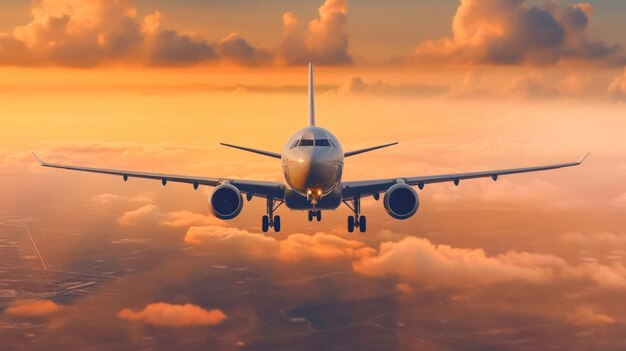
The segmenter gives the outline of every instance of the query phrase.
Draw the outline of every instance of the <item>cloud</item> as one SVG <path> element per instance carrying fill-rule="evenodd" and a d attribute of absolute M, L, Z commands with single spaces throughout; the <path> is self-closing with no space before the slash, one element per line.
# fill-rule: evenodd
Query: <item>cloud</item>
<path fill-rule="evenodd" d="M 161 219 L 163 215 L 157 205 L 151 204 L 147 204 L 143 206 L 134 210 L 129 211 L 125 212 L 122 216 L 118 218 L 118 223 L 123 226 L 127 226 L 142 227 L 154 225 L 158 223 Z"/>
<path fill-rule="evenodd" d="M 596 326 L 611 325 L 616 323 L 615 319 L 607 315 L 595 312 L 590 306 L 582 306 L 578 308 L 577 307 L 576 311 L 568 315 L 567 318 L 572 323 L 583 326 Z"/>
<path fill-rule="evenodd" d="M 376 95 L 384 95 L 382 94 L 397 95 L 426 96 L 433 96 L 442 94 L 449 89 L 445 86 L 439 85 L 417 84 L 405 84 L 393 85 L 379 80 L 372 82 L 367 82 L 357 75 L 346 79 L 341 86 L 332 92 L 345 95 L 367 95 L 371 94 Z"/>
<path fill-rule="evenodd" d="M 326 0 L 319 10 L 319 17 L 310 22 L 306 33 L 301 32 L 299 20 L 293 13 L 288 12 L 283 15 L 284 32 L 282 40 L 278 48 L 278 56 L 280 61 L 287 64 L 294 65 L 312 62 L 322 65 L 350 64 L 353 60 L 348 50 L 349 42 L 345 27 L 347 22 L 348 0 Z"/>
<path fill-rule="evenodd" d="M 624 100 L 626 100 L 626 69 L 625 67 L 624 73 L 615 79 L 610 85 L 608 89 L 609 94 L 614 98 Z"/>
<path fill-rule="evenodd" d="M 452 38 L 445 38 L 423 42 L 408 60 L 415 63 L 432 63 L 443 62 L 463 64 L 485 64 L 508 65 L 526 64 L 539 65 L 550 65 L 565 61 L 574 61 L 595 62 L 613 65 L 626 62 L 622 48 L 618 46 L 610 46 L 601 41 L 590 39 L 587 30 L 592 11 L 591 5 L 585 3 L 573 4 L 562 7 L 555 3 L 547 3 L 541 6 L 532 5 L 526 0 L 462 0 L 454 17 L 452 25 L 453 34 Z"/>
<path fill-rule="evenodd" d="M 313 235 L 293 234 L 282 240 L 277 239 L 235 228 L 211 226 L 193 227 L 189 229 L 185 237 L 185 242 L 192 245 L 200 245 L 220 249 L 227 252 L 236 252 L 246 257 L 256 259 L 276 259 L 284 261 L 296 261 L 316 259 L 323 260 L 349 259 L 354 260 L 374 254 L 374 250 L 363 243 L 357 241 L 344 239 L 334 235 L 319 233 Z"/>
<path fill-rule="evenodd" d="M 205 326 L 214 326 L 220 324 L 228 318 L 222 311 L 217 309 L 208 311 L 198 306 L 192 304 L 176 305 L 165 303 L 154 303 L 145 307 L 143 310 L 136 312 L 130 309 L 123 309 L 118 313 L 118 317 L 124 319 L 131 321 L 139 321 L 151 325 L 161 327 L 182 327 Z"/>
<path fill-rule="evenodd" d="M 544 284 L 557 281 L 584 280 L 594 282 L 597 286 L 609 289 L 626 289 L 626 269 L 622 264 L 604 265 L 594 263 L 575 266 L 556 256 L 551 255 L 512 251 L 504 254 L 489 256 L 481 249 L 456 248 L 446 245 L 435 245 L 426 239 L 408 237 L 398 242 L 381 243 L 377 256 L 364 256 L 360 261 L 356 261 L 353 266 L 356 271 L 369 276 L 379 277 L 389 275 L 394 275 L 411 282 L 441 286 L 469 287 L 511 282 L 524 282 L 534 284 Z"/>
<path fill-rule="evenodd" d="M 148 204 L 153 202 L 153 198 L 149 194 L 132 196 L 123 196 L 115 194 L 109 193 L 104 193 L 96 195 L 92 198 L 92 202 L 99 205 L 108 206 L 123 204 Z"/>
<path fill-rule="evenodd" d="M 199 35 L 180 33 L 173 30 L 165 30 L 158 33 L 154 39 L 149 58 L 149 63 L 158 66 L 185 66 L 196 65 L 204 62 L 217 61 L 218 57 L 214 46 Z"/>
<path fill-rule="evenodd" d="M 39 317 L 49 315 L 55 313 L 59 311 L 61 307 L 52 301 L 48 300 L 23 300 L 15 302 L 4 311 L 4 314 L 12 316 L 29 317 Z"/>
<path fill-rule="evenodd" d="M 192 212 L 190 211 L 183 210 L 177 211 L 170 212 L 164 215 L 160 220 L 160 224 L 169 227 L 181 227 L 204 226 L 214 225 L 215 226 L 225 225 L 224 222 L 210 215 Z"/>
<path fill-rule="evenodd" d="M 255 46 L 237 33 L 232 33 L 221 40 L 211 41 L 200 34 L 162 27 L 163 13 L 156 11 L 145 16 L 140 16 L 133 0 L 42 0 L 34 2 L 31 8 L 32 20 L 25 25 L 17 27 L 10 33 L 0 33 L 0 65 L 90 67 L 116 64 L 179 67 L 226 62 L 238 65 L 253 66 L 274 64 L 278 61 L 290 64 L 301 64 L 311 61 L 321 64 L 351 64 L 352 59 L 348 52 L 348 36 L 345 30 L 347 15 L 347 0 L 327 0 L 319 9 L 319 18 L 310 22 L 307 33 L 298 33 L 296 17 L 289 13 L 284 15 L 285 33 L 278 50 L 281 58 L 277 60 L 275 50 Z"/>
<path fill-rule="evenodd" d="M 142 206 L 133 210 L 124 212 L 118 219 L 118 224 L 129 227 L 133 227 L 152 226 L 159 225 L 172 228 L 188 228 L 194 226 L 218 226 L 223 227 L 226 223 L 214 217 L 207 214 L 202 214 L 184 210 L 168 212 L 164 212 L 148 198 L 139 196 L 137 197 L 124 198 L 120 200 L 125 200 L 131 203 L 141 202 L 145 199 L 149 200 Z M 111 194 L 102 194 L 97 197 L 102 201 L 108 201 Z"/>

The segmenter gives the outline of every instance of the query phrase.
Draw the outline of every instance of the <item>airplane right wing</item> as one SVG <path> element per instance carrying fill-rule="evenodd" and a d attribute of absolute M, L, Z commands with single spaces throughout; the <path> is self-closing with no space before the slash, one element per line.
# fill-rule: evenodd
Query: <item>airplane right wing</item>
<path fill-rule="evenodd" d="M 492 178 L 495 182 L 499 176 L 505 175 L 534 172 L 577 166 L 583 163 L 589 154 L 578 161 L 573 162 L 540 166 L 475 172 L 437 175 L 409 177 L 402 177 L 386 179 L 355 181 L 343 182 L 343 187 L 342 192 L 344 198 L 353 198 L 359 196 L 369 196 L 384 192 L 392 186 L 401 182 L 411 186 L 417 186 L 421 189 L 427 184 L 433 183 L 452 182 L 457 186 L 463 180 L 481 178 Z"/>
<path fill-rule="evenodd" d="M 222 178 L 215 178 L 191 176 L 155 173 L 110 169 L 85 167 L 48 163 L 39 158 L 34 152 L 33 154 L 42 167 L 56 168 L 68 170 L 103 174 L 121 176 L 125 181 L 129 178 L 138 178 L 158 180 L 165 186 L 169 182 L 174 182 L 192 184 L 195 190 L 201 185 L 216 187 L 225 182 L 227 182 L 239 189 L 242 193 L 254 196 L 265 197 L 271 197 L 277 200 L 284 200 L 284 184 L 277 182 L 265 181 L 245 180 Z"/>

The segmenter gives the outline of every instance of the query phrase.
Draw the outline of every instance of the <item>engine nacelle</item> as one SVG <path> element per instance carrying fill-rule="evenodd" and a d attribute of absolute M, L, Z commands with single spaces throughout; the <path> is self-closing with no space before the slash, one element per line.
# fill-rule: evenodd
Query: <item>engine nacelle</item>
<path fill-rule="evenodd" d="M 419 198 L 417 192 L 411 187 L 405 184 L 396 184 L 386 191 L 383 201 L 385 209 L 390 216 L 396 219 L 403 220 L 412 217 L 417 211 L 419 207 Z"/>
<path fill-rule="evenodd" d="M 213 215 L 219 219 L 226 220 L 232 219 L 238 216 L 242 210 L 244 201 L 241 192 L 231 184 L 225 183 L 215 188 L 209 198 L 210 209 Z"/>

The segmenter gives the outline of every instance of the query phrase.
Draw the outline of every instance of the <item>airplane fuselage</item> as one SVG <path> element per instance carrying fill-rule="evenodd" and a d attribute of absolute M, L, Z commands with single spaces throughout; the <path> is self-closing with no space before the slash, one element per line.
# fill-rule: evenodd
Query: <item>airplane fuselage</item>
<path fill-rule="evenodd" d="M 317 127 L 308 127 L 300 130 L 293 135 L 286 144 L 282 154 L 282 167 L 286 182 L 289 187 L 285 196 L 286 204 L 290 209 L 335 209 L 341 202 L 341 181 L 344 163 L 344 152 L 337 138 L 331 133 L 325 129 Z"/>

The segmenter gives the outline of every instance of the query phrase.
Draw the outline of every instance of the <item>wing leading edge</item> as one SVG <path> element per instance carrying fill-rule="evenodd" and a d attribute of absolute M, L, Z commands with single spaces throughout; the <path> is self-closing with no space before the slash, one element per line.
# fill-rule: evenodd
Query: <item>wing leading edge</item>
<path fill-rule="evenodd" d="M 426 184 L 446 182 L 453 182 L 457 185 L 463 180 L 489 177 L 496 181 L 498 177 L 504 175 L 544 171 L 581 165 L 589 155 L 589 153 L 584 157 L 577 161 L 573 162 L 540 166 L 509 169 L 486 171 L 426 176 L 408 177 L 402 177 L 386 179 L 358 181 L 343 182 L 343 198 L 351 198 L 357 196 L 365 196 L 377 194 L 385 191 L 400 180 L 411 186 L 418 186 L 421 190 Z"/>
<path fill-rule="evenodd" d="M 45 167 L 93 173 L 121 176 L 125 181 L 131 178 L 139 178 L 156 180 L 160 180 L 164 186 L 169 182 L 183 183 L 192 184 L 195 189 L 200 185 L 216 187 L 225 182 L 228 182 L 239 189 L 243 193 L 254 196 L 269 197 L 276 199 L 284 199 L 284 184 L 277 182 L 232 179 L 224 178 L 216 178 L 154 173 L 111 169 L 84 167 L 69 165 L 46 163 L 34 153 L 33 154 L 41 166 Z"/>

